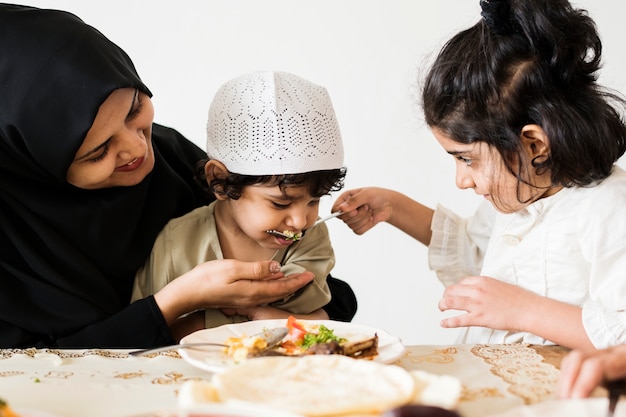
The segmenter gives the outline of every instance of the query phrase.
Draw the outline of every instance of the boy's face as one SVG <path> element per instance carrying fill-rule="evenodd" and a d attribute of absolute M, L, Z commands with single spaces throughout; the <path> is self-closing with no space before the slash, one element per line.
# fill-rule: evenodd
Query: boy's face
<path fill-rule="evenodd" d="M 230 217 L 238 226 L 241 232 L 264 248 L 279 249 L 292 244 L 293 240 L 287 240 L 268 234 L 267 230 L 287 231 L 297 233 L 311 227 L 318 217 L 320 198 L 312 197 L 306 187 L 285 187 L 284 192 L 277 186 L 254 185 L 245 187 L 241 196 L 238 200 L 229 199 L 225 201 L 230 209 Z"/>

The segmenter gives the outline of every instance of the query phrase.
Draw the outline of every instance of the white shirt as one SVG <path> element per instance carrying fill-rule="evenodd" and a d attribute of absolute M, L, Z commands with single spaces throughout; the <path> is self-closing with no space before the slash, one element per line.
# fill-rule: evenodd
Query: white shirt
<path fill-rule="evenodd" d="M 541 199 L 519 212 L 511 214 L 499 214 L 488 201 L 483 203 L 472 218 L 464 219 L 442 207 L 437 208 L 432 223 L 433 234 L 429 248 L 429 265 L 445 285 L 454 284 L 467 275 L 482 275 L 520 286 L 543 296 L 582 307 L 582 318 L 585 331 L 597 349 L 626 342 L 626 236 L 626 171 L 616 166 L 610 176 L 597 186 L 565 188 L 552 196 Z M 494 330 L 480 327 L 471 327 L 460 333 L 460 343 L 512 343 L 553 344 L 552 342 L 529 333 Z"/>

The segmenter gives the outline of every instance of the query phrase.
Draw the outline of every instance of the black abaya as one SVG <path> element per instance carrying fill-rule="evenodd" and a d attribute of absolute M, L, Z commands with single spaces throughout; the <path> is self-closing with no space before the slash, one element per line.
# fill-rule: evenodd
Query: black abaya
<path fill-rule="evenodd" d="M 153 125 L 154 170 L 137 186 L 87 190 L 77 188 L 66 182 L 66 172 L 94 119 L 100 105 L 114 89 L 127 87 L 136 88 L 150 95 L 127 55 L 96 30 L 70 13 L 0 3 L 0 347 L 137 347 L 163 345 L 173 341 L 162 315 L 152 296 L 129 305 L 134 273 L 147 257 L 157 234 L 168 221 L 210 201 L 194 184 L 194 165 L 207 154 L 175 131 L 158 125 Z M 351 289 L 343 283 L 330 279 L 333 302 L 327 307 L 333 319 L 350 320 L 356 311 L 356 301 Z"/>

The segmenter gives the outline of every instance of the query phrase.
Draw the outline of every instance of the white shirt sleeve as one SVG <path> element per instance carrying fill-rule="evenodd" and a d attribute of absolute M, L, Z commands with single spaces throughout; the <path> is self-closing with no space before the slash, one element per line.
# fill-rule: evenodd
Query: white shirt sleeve
<path fill-rule="evenodd" d="M 588 336 L 596 348 L 600 348 L 626 343 L 626 192 L 623 179 L 626 175 L 623 171 L 618 171 L 614 176 L 607 178 L 603 184 L 600 192 L 585 200 L 586 217 L 580 216 L 577 227 L 582 253 L 590 264 L 589 297 L 583 305 L 582 320 Z"/>
<path fill-rule="evenodd" d="M 495 217 L 495 210 L 489 202 L 483 202 L 478 208 L 473 216 L 468 218 L 463 218 L 446 208 L 440 205 L 436 208 L 431 225 L 432 235 L 428 253 L 430 269 L 435 271 L 441 282 L 446 286 L 457 283 L 460 279 L 466 276 L 479 274 L 481 270 L 485 252 L 488 244 Z"/>

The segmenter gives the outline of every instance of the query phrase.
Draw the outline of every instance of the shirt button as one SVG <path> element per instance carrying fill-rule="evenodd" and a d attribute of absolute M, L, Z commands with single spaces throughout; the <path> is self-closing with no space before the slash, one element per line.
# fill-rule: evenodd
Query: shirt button
<path fill-rule="evenodd" d="M 516 246 L 522 240 L 516 236 L 510 235 L 503 235 L 503 241 L 507 244 L 511 246 Z"/>

